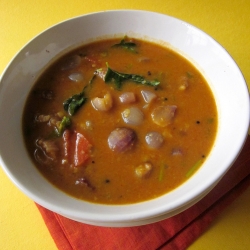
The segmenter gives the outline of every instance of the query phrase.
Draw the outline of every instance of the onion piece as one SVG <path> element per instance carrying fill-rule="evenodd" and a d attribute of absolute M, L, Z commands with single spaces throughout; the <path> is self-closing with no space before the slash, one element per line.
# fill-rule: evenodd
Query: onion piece
<path fill-rule="evenodd" d="M 142 122 L 144 118 L 144 115 L 140 109 L 136 107 L 132 107 L 124 110 L 121 114 L 123 119 L 126 124 L 133 125 L 140 125 Z"/>
<path fill-rule="evenodd" d="M 112 100 L 111 94 L 108 92 L 109 93 L 105 94 L 103 98 L 96 97 L 91 100 L 91 103 L 94 108 L 95 109 L 99 111 L 107 111 L 112 108 L 113 101 Z"/>
<path fill-rule="evenodd" d="M 135 172 L 136 176 L 140 178 L 145 178 L 149 176 L 153 169 L 153 165 L 151 163 L 147 162 L 146 162 L 142 164 L 137 167 L 136 166 Z"/>
<path fill-rule="evenodd" d="M 141 93 L 143 98 L 146 103 L 150 103 L 156 98 L 156 94 L 150 91 L 144 90 L 142 90 Z"/>
<path fill-rule="evenodd" d="M 126 128 L 117 128 L 111 132 L 108 138 L 108 142 L 109 148 L 113 151 L 119 152 L 123 152 L 126 151 L 132 147 L 134 143 L 136 138 L 136 134 L 135 133 L 132 129 Z"/>
<path fill-rule="evenodd" d="M 172 105 L 166 105 L 164 106 L 160 106 L 154 109 L 152 113 L 151 114 L 152 119 L 154 123 L 162 127 L 164 127 L 172 123 L 173 119 L 174 118 L 177 107 L 178 106 Z"/>
<path fill-rule="evenodd" d="M 182 149 L 178 148 L 174 148 L 172 151 L 172 155 L 175 156 L 182 156 L 183 154 L 183 153 Z"/>
<path fill-rule="evenodd" d="M 83 80 L 83 77 L 82 73 L 73 73 L 69 75 L 69 79 L 75 82 L 79 82 Z"/>
<path fill-rule="evenodd" d="M 135 94 L 132 92 L 125 92 L 119 96 L 120 102 L 126 104 L 134 103 L 136 101 Z"/>
<path fill-rule="evenodd" d="M 150 148 L 154 148 L 155 149 L 160 148 L 164 141 L 164 139 L 162 135 L 160 133 L 153 131 L 154 132 L 150 132 L 146 134 L 145 139 L 147 144 Z"/>

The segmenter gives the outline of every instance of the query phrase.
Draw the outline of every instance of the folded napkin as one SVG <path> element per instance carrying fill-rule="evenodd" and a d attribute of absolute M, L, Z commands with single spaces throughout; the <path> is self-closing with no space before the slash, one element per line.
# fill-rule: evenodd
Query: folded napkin
<path fill-rule="evenodd" d="M 129 249 L 138 250 L 150 250 L 154 249 L 175 250 L 185 249 L 206 230 L 213 220 L 231 203 L 241 194 L 245 191 L 250 184 L 250 138 L 249 136 L 240 155 L 232 167 L 212 191 L 197 203 L 185 211 L 175 216 L 153 224 L 128 228 L 117 228 L 101 227 L 88 225 L 71 220 L 50 211 L 36 204 L 42 215 L 47 226 L 59 250 L 67 250 L 102 249 L 106 250 L 119 249 L 125 250 Z"/>

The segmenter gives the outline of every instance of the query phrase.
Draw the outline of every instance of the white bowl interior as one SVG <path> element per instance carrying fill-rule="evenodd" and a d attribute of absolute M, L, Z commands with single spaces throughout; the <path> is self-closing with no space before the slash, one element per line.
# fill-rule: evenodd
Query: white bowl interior
<path fill-rule="evenodd" d="M 91 224 L 105 226 L 129 226 L 145 224 L 169 217 L 187 208 L 199 200 L 211 190 L 226 172 L 234 161 L 241 150 L 247 134 L 249 123 L 249 95 L 245 81 L 237 65 L 223 47 L 202 31 L 180 20 L 161 14 L 143 11 L 119 10 L 121 11 L 106 11 L 82 16 L 66 21 L 54 26 L 37 36 L 22 49 L 9 64 L 2 76 L 0 87 L 0 126 L 2 131 L 0 135 L 0 162 L 4 170 L 11 180 L 28 196 L 39 204 L 51 210 L 74 220 Z M 98 38 L 124 34 L 166 43 L 192 61 L 203 74 L 209 83 L 216 99 L 219 116 L 219 127 L 213 150 L 200 170 L 188 181 L 175 190 L 163 196 L 153 200 L 132 205 L 116 206 L 97 205 L 72 198 L 52 186 L 35 168 L 26 151 L 22 135 L 22 114 L 26 98 L 36 79 L 47 64 L 51 62 L 56 57 L 69 49 Z"/>

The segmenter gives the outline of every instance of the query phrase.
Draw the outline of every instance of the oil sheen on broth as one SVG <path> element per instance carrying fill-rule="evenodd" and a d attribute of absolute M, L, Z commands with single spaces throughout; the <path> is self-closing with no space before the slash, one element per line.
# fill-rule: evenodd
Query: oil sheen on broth
<path fill-rule="evenodd" d="M 206 159 L 213 145 L 215 139 L 218 119 L 215 101 L 209 86 L 199 71 L 187 60 L 172 50 L 157 44 L 142 40 L 125 37 L 118 39 L 110 39 L 94 42 L 83 46 L 63 56 L 49 67 L 40 77 L 28 97 L 23 116 L 23 129 L 24 139 L 30 156 L 41 173 L 55 186 L 74 197 L 96 203 L 113 204 L 126 204 L 139 202 L 158 197 L 176 188 L 188 179 L 202 164 Z"/>

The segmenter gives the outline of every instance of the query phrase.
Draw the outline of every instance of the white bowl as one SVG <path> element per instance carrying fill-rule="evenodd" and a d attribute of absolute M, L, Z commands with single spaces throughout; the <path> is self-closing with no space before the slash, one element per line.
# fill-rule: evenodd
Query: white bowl
<path fill-rule="evenodd" d="M 14 58 L 7 67 L 2 76 L 0 87 L 0 126 L 1 130 L 0 137 L 0 163 L 5 172 L 18 188 L 34 201 L 46 208 L 57 213 L 74 220 L 94 225 L 120 227 L 140 225 L 155 222 L 172 216 L 188 208 L 207 194 L 219 181 L 228 170 L 238 155 L 243 145 L 248 132 L 249 120 L 249 96 L 246 84 L 239 69 L 234 61 L 221 45 L 202 31 L 183 21 L 161 14 L 144 11 L 121 10 L 117 11 L 106 11 L 77 17 L 58 24 L 41 33 L 26 45 Z M 110 37 L 119 34 L 124 34 L 166 43 L 189 59 L 203 74 L 209 83 L 216 99 L 219 117 L 218 130 L 214 146 L 208 158 L 199 171 L 191 178 L 178 188 L 167 194 L 156 199 L 132 205 L 100 205 L 82 201 L 71 197 L 62 192 L 49 183 L 35 168 L 26 151 L 22 135 L 22 115 L 25 102 L 35 80 L 47 64 L 60 54 L 79 45 L 101 37 Z"/>

